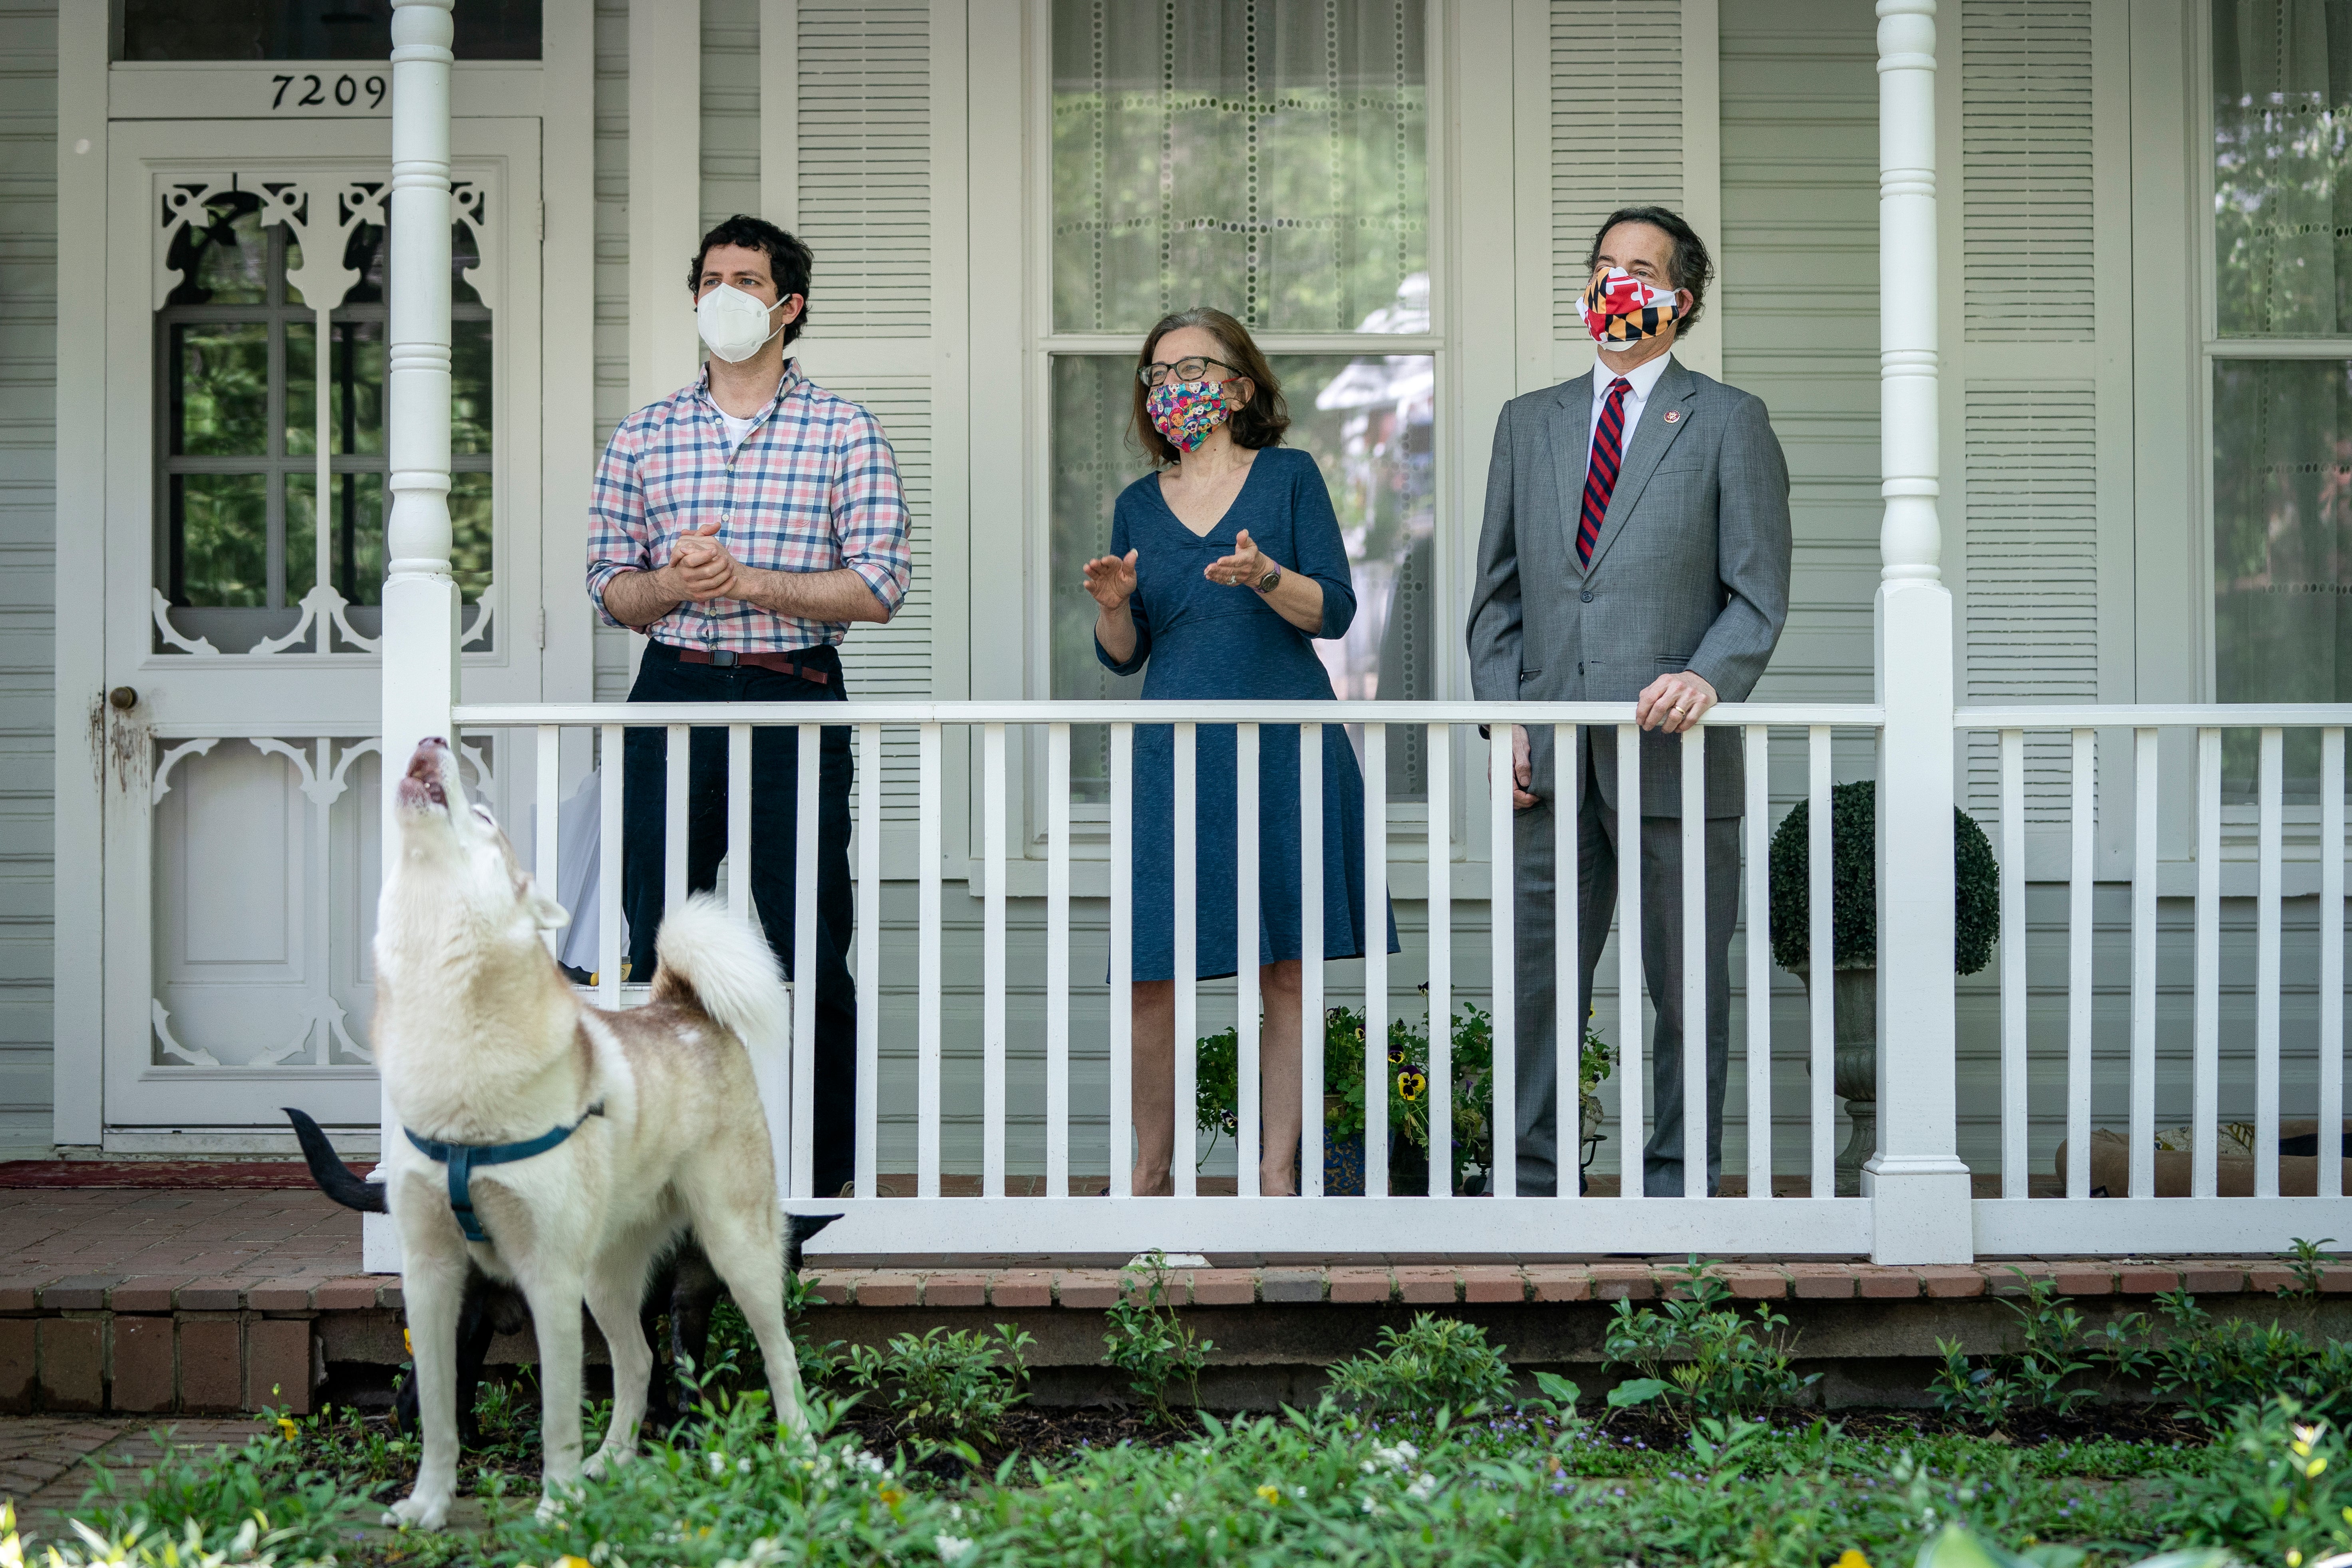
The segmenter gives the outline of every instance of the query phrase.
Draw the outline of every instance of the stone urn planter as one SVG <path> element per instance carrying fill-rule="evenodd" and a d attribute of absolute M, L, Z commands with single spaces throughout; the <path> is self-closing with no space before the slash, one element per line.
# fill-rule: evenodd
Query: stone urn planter
<path fill-rule="evenodd" d="M 1859 1195 L 1862 1167 L 1876 1151 L 1876 1047 L 1875 1026 L 1876 971 L 1874 967 L 1835 970 L 1832 982 L 1833 1036 L 1832 1091 L 1843 1102 L 1850 1123 L 1849 1139 L 1834 1158 L 1835 1194 L 1841 1196 Z M 1811 995 L 1811 984 L 1810 969 L 1796 971 Z"/>
<path fill-rule="evenodd" d="M 1831 786 L 1832 944 L 1838 962 L 1832 974 L 1833 1092 L 1845 1102 L 1852 1130 L 1834 1166 L 1836 1195 L 1858 1195 L 1862 1168 L 1876 1152 L 1876 977 L 1874 783 L 1867 781 Z M 1809 802 L 1799 802 L 1773 834 L 1769 861 L 1771 946 L 1775 963 L 1811 986 Z M 1999 926 L 1999 869 L 1983 831 L 1965 812 L 1954 810 L 1955 900 L 1954 972 L 1971 974 L 1989 963 Z M 1810 1071 L 1810 1045 L 1801 1049 Z"/>

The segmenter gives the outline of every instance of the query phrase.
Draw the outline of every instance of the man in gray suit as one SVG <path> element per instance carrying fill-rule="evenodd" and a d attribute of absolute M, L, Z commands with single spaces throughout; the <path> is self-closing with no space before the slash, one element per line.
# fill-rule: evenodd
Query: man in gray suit
<path fill-rule="evenodd" d="M 1507 404 L 1496 432 L 1468 633 L 1475 695 L 1481 700 L 1635 701 L 1641 742 L 1641 954 L 1658 1022 L 1651 1046 L 1653 1133 L 1644 1151 L 1643 1190 L 1654 1196 L 1684 1194 L 1683 971 L 1679 737 L 1719 700 L 1744 700 L 1765 668 L 1786 618 L 1791 549 L 1788 470 L 1761 401 L 1676 363 L 1672 347 L 1698 320 L 1712 267 L 1702 241 L 1675 214 L 1635 206 L 1612 214 L 1595 238 L 1582 313 L 1597 345 L 1595 372 Z M 1589 1016 L 1593 975 L 1615 904 L 1621 842 L 1614 731 L 1580 729 L 1574 755 L 1554 758 L 1551 726 L 1515 727 L 1517 1193 L 1549 1195 L 1576 1152 L 1555 1148 L 1556 1097 L 1554 1032 Z M 1717 1191 L 1728 1040 L 1727 948 L 1738 911 L 1744 780 L 1738 734 L 1721 729 L 1706 735 L 1706 1192 Z M 1576 813 L 1580 993 L 1573 1020 L 1559 1019 L 1553 945 L 1555 812 Z"/>

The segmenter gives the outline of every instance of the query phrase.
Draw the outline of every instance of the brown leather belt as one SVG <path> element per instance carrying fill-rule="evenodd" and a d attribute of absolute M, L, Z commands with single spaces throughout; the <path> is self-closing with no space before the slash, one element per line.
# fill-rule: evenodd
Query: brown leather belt
<path fill-rule="evenodd" d="M 681 663 L 728 668 L 748 666 L 792 675 L 812 683 L 822 685 L 830 683 L 830 673 L 824 669 L 811 667 L 803 662 L 803 653 L 797 651 L 774 651 L 700 650 L 677 647 L 673 645 L 673 650 Z"/>

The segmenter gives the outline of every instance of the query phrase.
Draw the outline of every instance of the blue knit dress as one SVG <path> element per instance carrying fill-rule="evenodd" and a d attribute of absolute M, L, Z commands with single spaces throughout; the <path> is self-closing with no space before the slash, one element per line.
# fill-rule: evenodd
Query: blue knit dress
<path fill-rule="evenodd" d="M 1260 449 L 1231 508 L 1205 536 L 1194 535 L 1167 506 L 1156 473 L 1129 485 L 1115 505 L 1110 553 L 1137 551 L 1138 588 L 1129 603 L 1139 638 L 1131 658 L 1116 661 L 1097 643 L 1097 658 L 1119 675 L 1145 671 L 1144 700 L 1336 700 L 1309 636 L 1286 622 L 1253 588 L 1212 583 L 1203 569 L 1232 552 L 1244 529 L 1269 559 L 1317 580 L 1323 591 L 1322 638 L 1344 636 L 1357 607 L 1343 541 L 1320 470 L 1307 453 L 1278 447 Z M 1133 816 L 1133 979 L 1174 979 L 1173 729 L 1162 724 L 1136 729 Z M 1236 973 L 1236 727 L 1202 723 L 1196 730 L 1196 973 L 1202 980 Z M 1302 957 L 1299 729 L 1268 725 L 1259 729 L 1259 964 Z M 1363 779 L 1343 726 L 1322 726 L 1323 949 L 1327 959 L 1356 958 L 1364 952 Z M 1391 912 L 1386 920 L 1389 952 L 1399 951 Z"/>

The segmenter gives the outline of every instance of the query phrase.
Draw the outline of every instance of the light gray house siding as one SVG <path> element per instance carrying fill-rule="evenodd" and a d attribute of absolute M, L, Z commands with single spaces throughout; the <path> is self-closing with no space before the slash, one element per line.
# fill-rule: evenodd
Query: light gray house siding
<path fill-rule="evenodd" d="M 46 1153 L 51 1142 L 52 1079 L 54 662 L 55 416 L 57 336 L 57 43 L 54 3 L 0 5 L 0 1158 Z"/>

